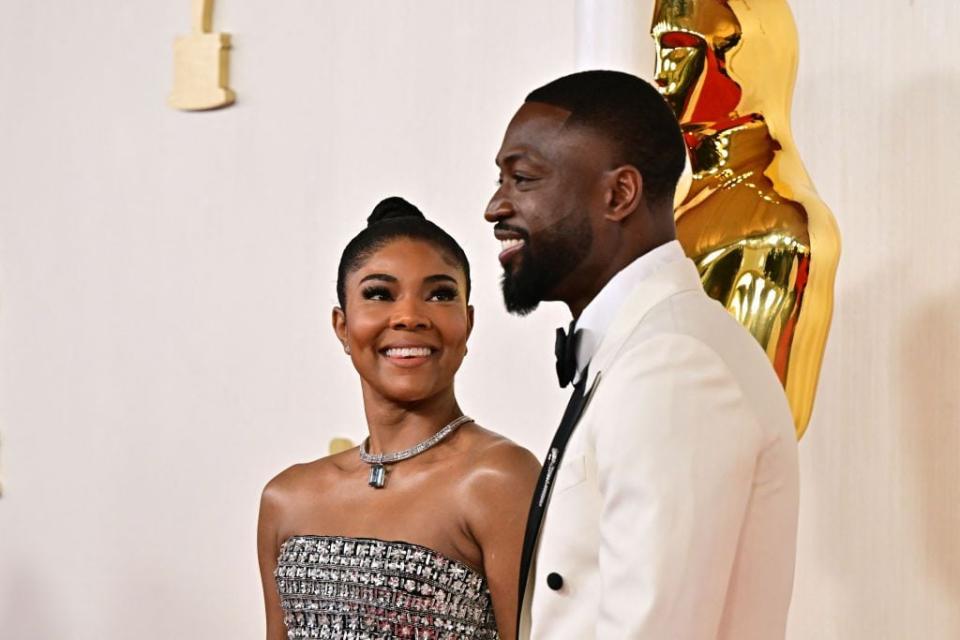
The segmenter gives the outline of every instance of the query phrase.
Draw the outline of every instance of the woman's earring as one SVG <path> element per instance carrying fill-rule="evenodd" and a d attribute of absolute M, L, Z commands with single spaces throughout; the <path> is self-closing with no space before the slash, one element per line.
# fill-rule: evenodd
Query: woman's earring
<path fill-rule="evenodd" d="M 349 344 L 345 343 L 343 344 L 344 350 L 344 352 L 348 355 L 352 354 L 351 353 L 350 347 Z"/>

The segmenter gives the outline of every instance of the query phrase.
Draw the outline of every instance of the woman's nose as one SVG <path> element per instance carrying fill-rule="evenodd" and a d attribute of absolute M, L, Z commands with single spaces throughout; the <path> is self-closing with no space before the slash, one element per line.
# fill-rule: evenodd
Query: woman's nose
<path fill-rule="evenodd" d="M 405 301 L 398 301 L 395 311 L 390 322 L 391 328 L 408 330 L 429 328 L 431 324 L 429 317 L 424 311 L 419 300 L 408 299 Z"/>

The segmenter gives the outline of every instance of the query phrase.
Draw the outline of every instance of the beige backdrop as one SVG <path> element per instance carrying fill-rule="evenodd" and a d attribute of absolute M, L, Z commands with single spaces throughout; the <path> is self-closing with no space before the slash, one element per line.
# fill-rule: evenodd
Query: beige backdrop
<path fill-rule="evenodd" d="M 460 237 L 474 262 L 478 326 L 458 385 L 466 410 L 540 453 L 565 402 L 552 377 L 552 328 L 566 320 L 564 310 L 551 306 L 522 321 L 508 317 L 499 302 L 495 244 L 480 214 L 497 176 L 492 162 L 504 125 L 526 91 L 586 59 L 574 0 L 351 2 L 218 0 L 216 24 L 235 34 L 234 75 L 238 106 L 218 113 L 180 114 L 163 105 L 171 82 L 172 38 L 189 27 L 189 2 L 0 3 L 0 423 L 5 496 L 0 501 L 0 638 L 72 640 L 263 637 L 253 532 L 259 489 L 281 467 L 322 455 L 330 436 L 363 433 L 357 381 L 328 327 L 338 251 L 382 195 L 404 194 Z M 803 496 L 797 583 L 790 640 L 952 639 L 960 636 L 960 262 L 955 246 L 960 233 L 950 162 L 956 155 L 955 111 L 960 103 L 960 6 L 951 0 L 805 0 L 796 4 L 802 54 L 794 117 L 798 145 L 823 198 L 833 206 L 844 235 L 836 317 L 825 360 L 820 396 L 802 450 Z M 643 68 L 652 46 L 630 52 Z M 608 48 L 593 59 L 613 60 Z"/>
<path fill-rule="evenodd" d="M 795 3 L 801 42 L 801 65 L 794 110 L 798 143 L 818 189 L 836 213 L 844 237 L 834 319 L 811 428 L 801 444 L 802 499 L 797 580 L 791 617 L 792 639 L 960 639 L 960 252 L 960 208 L 954 187 L 959 137 L 955 123 L 960 100 L 960 4 L 949 0 L 863 2 L 806 1 Z"/>

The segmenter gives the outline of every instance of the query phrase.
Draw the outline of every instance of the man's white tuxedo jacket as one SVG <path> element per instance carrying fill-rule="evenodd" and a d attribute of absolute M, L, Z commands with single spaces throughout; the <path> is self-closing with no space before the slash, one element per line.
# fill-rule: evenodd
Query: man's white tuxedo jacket
<path fill-rule="evenodd" d="M 589 365 L 590 397 L 561 460 L 542 528 L 533 569 L 529 572 L 521 621 L 521 638 L 588 640 L 783 640 L 794 571 L 798 501 L 797 448 L 793 421 L 782 387 L 758 343 L 723 308 L 704 293 L 694 264 L 685 259 L 668 263 L 640 282 L 621 306 Z"/>

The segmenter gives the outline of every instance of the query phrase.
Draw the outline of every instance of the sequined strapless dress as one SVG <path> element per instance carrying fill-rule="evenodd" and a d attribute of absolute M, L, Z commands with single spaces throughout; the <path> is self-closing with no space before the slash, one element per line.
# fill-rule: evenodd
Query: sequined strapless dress
<path fill-rule="evenodd" d="M 275 574 L 289 639 L 314 638 L 337 640 L 451 640 L 465 638 L 476 640 L 497 640 L 498 636 L 490 595 L 484 576 L 464 564 L 428 548 L 405 542 L 390 542 L 374 539 L 319 536 L 292 536 L 282 544 Z"/>

